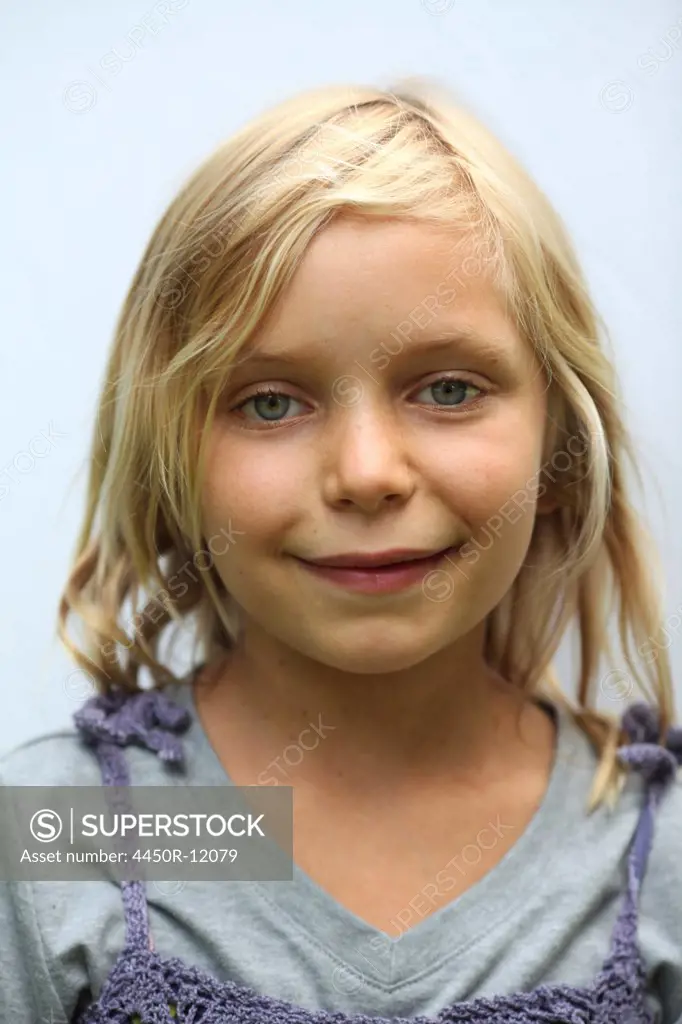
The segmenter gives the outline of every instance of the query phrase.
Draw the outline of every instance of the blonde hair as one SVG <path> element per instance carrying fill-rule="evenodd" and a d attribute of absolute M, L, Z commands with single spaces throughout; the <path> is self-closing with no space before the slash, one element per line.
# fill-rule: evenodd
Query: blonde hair
<path fill-rule="evenodd" d="M 220 392 L 239 355 L 293 275 L 314 236 L 337 214 L 412 218 L 461 231 L 475 247 L 474 272 L 492 273 L 523 336 L 532 346 L 547 375 L 549 410 L 546 444 L 538 486 L 558 503 L 555 512 L 537 517 L 527 557 L 511 589 L 489 617 L 485 647 L 486 661 L 528 695 L 545 689 L 568 709 L 600 755 L 588 810 L 605 800 L 613 807 L 627 774 L 615 755 L 618 744 L 628 742 L 616 719 L 594 707 L 600 658 L 613 658 L 606 629 L 617 597 L 619 638 L 630 693 L 634 682 L 659 710 L 662 737 L 674 720 L 670 664 L 665 648 L 643 664 L 642 646 L 660 628 L 662 599 L 647 567 L 654 547 L 626 496 L 625 461 L 641 478 L 623 419 L 615 373 L 598 336 L 608 337 L 592 302 L 567 233 L 547 198 L 499 141 L 445 89 L 421 78 L 390 89 L 336 85 L 299 94 L 247 123 L 200 166 L 170 204 L 151 236 L 119 315 L 92 439 L 86 509 L 72 567 L 59 606 L 57 631 L 62 642 L 101 693 L 115 684 L 136 691 L 140 667 L 148 669 L 156 687 L 176 680 L 158 652 L 165 626 L 195 617 L 195 643 L 208 664 L 234 644 L 236 612 L 211 560 L 211 541 L 202 536 L 200 502 L 207 438 Z M 576 622 L 581 658 L 575 705 L 560 691 L 551 660 L 568 626 Z M 81 617 L 85 639 L 80 649 L 66 635 L 68 613 Z M 126 600 L 133 616 L 123 618 Z"/>

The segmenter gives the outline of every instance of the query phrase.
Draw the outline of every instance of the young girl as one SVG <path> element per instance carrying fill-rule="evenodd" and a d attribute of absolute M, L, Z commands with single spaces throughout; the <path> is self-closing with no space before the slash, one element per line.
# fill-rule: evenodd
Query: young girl
<path fill-rule="evenodd" d="M 300 95 L 250 122 L 201 166 L 163 215 L 138 268 L 120 316 L 94 430 L 86 517 L 60 609 L 58 633 L 94 686 L 72 729 L 25 742 L 1 760 L 5 785 L 178 785 L 166 755 L 180 745 L 186 785 L 293 786 L 294 868 L 291 882 L 15 882 L 0 886 L 2 1021 L 366 1024 L 374 1020 L 676 1024 L 682 1021 L 682 798 L 675 782 L 682 751 L 656 585 L 648 573 L 651 549 L 625 492 L 626 460 L 633 458 L 603 331 L 565 230 L 545 197 L 496 139 L 442 91 L 413 83 L 393 90 L 329 87 Z M 573 700 L 557 684 L 551 660 L 570 625 L 577 626 L 581 664 Z M 193 670 L 174 675 L 160 647 L 172 630 L 194 638 Z M 603 666 L 614 596 L 625 669 Z M 78 616 L 85 641 L 78 647 L 66 636 L 68 614 Z"/>

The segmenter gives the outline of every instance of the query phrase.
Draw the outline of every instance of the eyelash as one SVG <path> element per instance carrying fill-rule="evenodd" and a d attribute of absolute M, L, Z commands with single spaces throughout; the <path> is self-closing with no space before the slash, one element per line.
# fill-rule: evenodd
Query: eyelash
<path fill-rule="evenodd" d="M 433 408 L 444 411 L 448 414 L 454 413 L 460 416 L 466 415 L 478 407 L 483 399 L 488 396 L 491 390 L 483 387 L 464 377 L 445 374 L 420 388 L 420 391 L 443 382 L 454 383 L 462 383 L 474 388 L 481 393 L 472 401 L 467 403 L 464 411 L 458 411 L 462 409 L 462 405 L 454 406 L 434 405 Z M 264 386 L 256 389 L 253 393 L 236 405 L 231 411 L 240 413 L 247 404 L 257 398 L 270 396 L 292 398 L 296 401 L 295 396 L 268 386 Z M 293 422 L 299 417 L 295 416 L 288 420 L 258 421 L 265 429 L 272 429 L 286 422 Z"/>

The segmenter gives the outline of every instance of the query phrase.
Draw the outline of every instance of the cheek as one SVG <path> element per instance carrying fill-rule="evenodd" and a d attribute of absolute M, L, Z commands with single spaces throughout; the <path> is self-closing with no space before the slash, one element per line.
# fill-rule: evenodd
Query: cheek
<path fill-rule="evenodd" d="M 443 496 L 448 505 L 473 527 L 477 527 L 492 517 L 505 514 L 515 521 L 534 511 L 537 488 L 538 461 L 537 446 L 534 440 L 527 444 L 513 434 L 503 439 L 478 438 L 465 445 L 459 445 L 448 466 L 439 460 Z M 513 516 L 510 509 L 519 509 Z"/>
<path fill-rule="evenodd" d="M 281 530 L 300 507 L 302 494 L 308 493 L 306 483 L 301 474 L 301 460 L 288 459 L 285 452 L 272 445 L 250 446 L 248 451 L 242 450 L 238 441 L 231 440 L 216 444 L 208 461 L 202 500 L 202 507 L 206 528 L 210 530 L 224 524 L 229 517 L 234 526 L 248 537 L 263 537 Z"/>

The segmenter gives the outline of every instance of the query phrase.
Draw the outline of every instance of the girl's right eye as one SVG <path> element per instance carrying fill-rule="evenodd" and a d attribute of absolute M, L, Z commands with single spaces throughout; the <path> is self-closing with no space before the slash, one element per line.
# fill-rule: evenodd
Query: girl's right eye
<path fill-rule="evenodd" d="M 288 411 L 290 403 L 298 401 L 291 396 L 270 387 L 259 388 L 254 394 L 253 394 L 238 404 L 234 409 L 244 415 L 243 411 L 250 403 L 254 403 L 254 407 L 258 413 L 263 413 L 266 417 L 261 420 L 258 415 L 255 420 L 247 416 L 243 417 L 253 422 L 276 424 L 282 421 L 276 414 Z M 270 413 L 275 414 L 268 419 Z"/>

